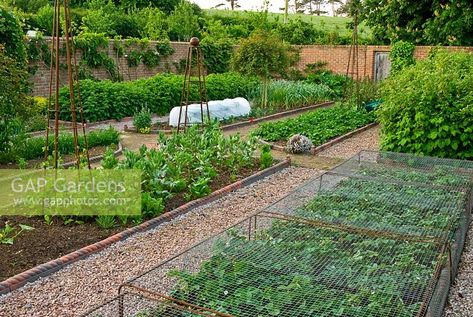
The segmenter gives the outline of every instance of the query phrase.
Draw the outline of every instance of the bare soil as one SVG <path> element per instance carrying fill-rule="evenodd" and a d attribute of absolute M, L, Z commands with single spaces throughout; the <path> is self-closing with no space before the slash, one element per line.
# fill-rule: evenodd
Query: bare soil
<path fill-rule="evenodd" d="M 3 227 L 6 221 L 13 225 L 17 226 L 23 224 L 36 228 L 31 231 L 25 231 L 15 239 L 14 245 L 0 244 L 0 281 L 38 265 L 57 258 L 81 248 L 104 239 L 127 228 L 134 226 L 131 222 L 125 226 L 117 224 L 113 229 L 103 229 L 98 226 L 93 219 L 85 219 L 84 223 L 72 223 L 65 225 L 61 218 L 56 218 L 51 225 L 46 224 L 43 218 L 39 217 L 0 217 L 0 227 Z M 218 176 L 210 185 L 212 192 L 238 180 L 249 176 L 259 170 L 259 163 L 255 161 L 254 167 L 242 170 L 236 178 L 232 178 L 228 171 L 219 171 Z M 166 212 L 186 203 L 183 193 L 176 196 L 166 204 Z"/>

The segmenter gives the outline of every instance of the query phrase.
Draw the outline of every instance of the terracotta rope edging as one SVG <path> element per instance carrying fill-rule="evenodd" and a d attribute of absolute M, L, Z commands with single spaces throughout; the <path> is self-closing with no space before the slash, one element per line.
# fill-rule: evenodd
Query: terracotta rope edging
<path fill-rule="evenodd" d="M 96 253 L 117 242 L 122 241 L 137 233 L 146 231 L 159 225 L 170 221 L 196 208 L 209 203 L 223 197 L 229 193 L 243 187 L 276 173 L 290 166 L 291 162 L 289 158 L 288 159 L 243 179 L 215 191 L 207 196 L 187 203 L 169 212 L 145 222 L 141 224 L 118 233 L 103 240 L 77 250 L 70 253 L 59 258 L 37 266 L 24 272 L 18 274 L 0 283 L 0 295 L 6 294 L 40 278 L 48 276 L 58 271 L 64 267 L 88 256 Z"/>

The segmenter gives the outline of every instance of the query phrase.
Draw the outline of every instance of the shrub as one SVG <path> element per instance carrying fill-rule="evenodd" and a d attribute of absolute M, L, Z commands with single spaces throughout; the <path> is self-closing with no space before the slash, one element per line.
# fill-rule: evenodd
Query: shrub
<path fill-rule="evenodd" d="M 413 65 L 415 62 L 413 55 L 415 49 L 415 45 L 411 43 L 403 41 L 398 41 L 391 46 L 391 50 L 389 55 L 391 62 L 391 75 L 393 75 L 400 71 L 404 68 L 408 66 Z"/>
<path fill-rule="evenodd" d="M 267 141 L 285 141 L 295 134 L 301 134 L 307 136 L 313 143 L 316 146 L 320 145 L 335 137 L 339 136 L 374 121 L 374 117 L 373 113 L 369 113 L 365 110 L 359 110 L 353 107 L 346 105 L 336 105 L 332 107 L 320 109 L 300 115 L 296 118 L 289 119 L 276 122 L 266 123 L 261 124 L 253 133 L 253 134 Z"/>
<path fill-rule="evenodd" d="M 148 108 L 143 107 L 139 112 L 134 115 L 133 122 L 134 127 L 141 133 L 145 131 L 149 131 L 150 127 L 151 129 L 152 121 L 151 114 Z"/>
<path fill-rule="evenodd" d="M 462 52 L 449 53 L 445 51 L 440 51 L 430 57 L 421 61 L 393 76 L 386 81 L 382 88 L 381 94 L 384 101 L 378 112 L 379 118 L 382 125 L 382 149 L 390 151 L 414 153 L 426 155 L 464 159 L 473 159 L 473 54 Z"/>
<path fill-rule="evenodd" d="M 345 86 L 352 80 L 341 74 L 335 74 L 330 71 L 322 71 L 311 74 L 307 76 L 306 82 L 316 84 L 322 84 L 328 86 L 334 92 L 334 96 L 339 97 L 343 97 L 344 91 Z"/>
<path fill-rule="evenodd" d="M 115 83 L 107 80 L 98 82 L 90 80 L 83 80 L 80 85 L 85 117 L 87 121 L 92 122 L 110 119 L 121 119 L 135 114 L 136 110 L 146 106 L 151 112 L 160 115 L 167 114 L 174 107 L 179 106 L 184 76 L 168 74 L 160 74 L 153 77 L 130 82 L 119 82 Z M 208 96 L 209 100 L 215 100 L 239 97 L 249 98 L 250 93 L 258 84 L 258 80 L 253 77 L 246 77 L 233 73 L 211 74 L 206 78 Z M 69 107 L 69 87 L 63 87 L 60 91 L 60 104 L 61 108 Z M 197 85 L 192 85 L 191 97 L 193 101 L 198 99 L 198 92 Z M 62 119 L 70 121 L 70 114 L 63 112 Z"/>
<path fill-rule="evenodd" d="M 4 46 L 4 53 L 8 56 L 15 59 L 19 64 L 24 66 L 26 62 L 26 48 L 23 39 L 24 35 L 19 22 L 15 15 L 11 12 L 4 8 L 0 4 L 0 46 Z"/>

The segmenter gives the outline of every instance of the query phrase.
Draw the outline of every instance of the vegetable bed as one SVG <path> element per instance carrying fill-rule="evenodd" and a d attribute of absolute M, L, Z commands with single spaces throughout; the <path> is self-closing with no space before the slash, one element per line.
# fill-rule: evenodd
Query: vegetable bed
<path fill-rule="evenodd" d="M 307 113 L 301 115 L 297 117 L 281 121 L 261 124 L 259 128 L 252 133 L 268 142 L 286 141 L 292 136 L 296 134 L 301 134 L 307 136 L 313 143 L 316 147 L 334 138 L 366 125 L 375 121 L 375 114 L 362 109 L 357 109 L 350 106 L 339 104 L 329 108 L 320 109 Z"/>
<path fill-rule="evenodd" d="M 455 263 L 449 263 L 445 245 L 460 245 L 459 229 L 468 223 L 469 213 L 467 202 L 471 193 L 471 170 L 450 169 L 449 176 L 435 168 L 423 170 L 415 169 L 415 158 L 408 158 L 411 168 L 386 169 L 382 177 L 365 177 L 371 170 L 364 163 L 361 176 L 337 174 L 333 171 L 313 180 L 267 208 L 263 212 L 196 246 L 131 281 L 131 289 L 135 286 L 167 294 L 171 297 L 142 309 L 140 313 L 155 316 L 190 316 L 188 308 L 194 305 L 232 316 L 285 316 L 402 317 L 423 316 L 428 307 L 442 268 L 454 270 Z M 183 311 L 176 311 L 165 305 L 178 303 Z M 454 163 L 441 161 L 443 168 Z M 361 163 L 354 158 L 351 162 L 360 167 Z M 433 304 L 441 306 L 440 300 L 436 297 Z M 461 183 L 465 186 L 448 186 Z"/>

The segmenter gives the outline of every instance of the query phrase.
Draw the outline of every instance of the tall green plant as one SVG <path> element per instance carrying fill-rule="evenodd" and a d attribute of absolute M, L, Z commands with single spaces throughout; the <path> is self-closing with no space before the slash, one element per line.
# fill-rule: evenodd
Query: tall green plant
<path fill-rule="evenodd" d="M 430 57 L 425 59 L 389 78 L 384 84 L 381 90 L 381 94 L 384 101 L 378 112 L 383 134 L 382 148 L 389 151 L 404 152 L 433 156 L 466 159 L 473 159 L 473 54 L 464 52 L 453 52 L 439 51 Z"/>
<path fill-rule="evenodd" d="M 391 76 L 397 73 L 406 67 L 414 64 L 415 62 L 413 54 L 415 49 L 415 45 L 411 43 L 403 41 L 398 41 L 391 46 L 391 50 L 389 55 L 391 62 Z"/>
<path fill-rule="evenodd" d="M 263 83 L 263 90 L 261 102 L 263 106 L 267 106 L 268 100 L 268 87 L 270 76 L 277 74 L 282 75 L 286 73 L 287 69 L 297 60 L 296 56 L 289 45 L 275 35 L 265 30 L 259 30 L 251 35 L 248 39 L 243 40 L 232 59 L 232 65 L 234 69 L 242 74 L 256 76 L 260 77 Z"/>

